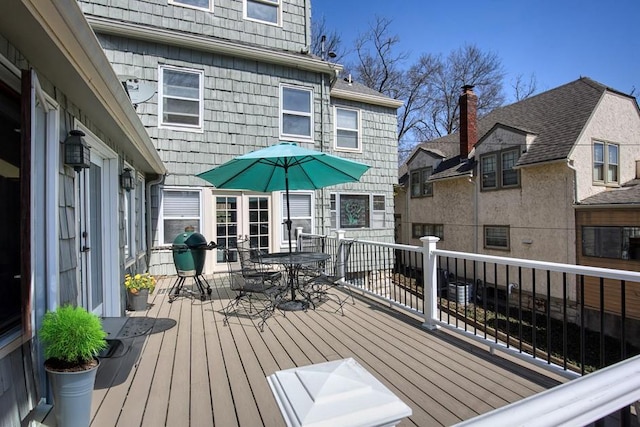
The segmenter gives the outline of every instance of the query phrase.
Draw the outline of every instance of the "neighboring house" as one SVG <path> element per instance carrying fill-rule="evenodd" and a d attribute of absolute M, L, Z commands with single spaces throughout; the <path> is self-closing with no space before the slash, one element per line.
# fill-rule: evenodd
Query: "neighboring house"
<path fill-rule="evenodd" d="M 125 273 L 146 270 L 145 182 L 165 174 L 165 169 L 149 137 L 75 0 L 4 0 L 0 19 L 0 132 L 3 138 L 0 153 L 0 197 L 4 205 L 1 216 L 0 274 L 3 290 L 0 309 L 0 426 L 20 426 L 31 411 L 48 393 L 38 332 L 44 312 L 65 304 L 80 305 L 102 316 L 121 316 L 125 310 L 123 280 Z M 74 139 L 69 137 L 72 130 L 83 131 L 90 150 L 73 164 L 65 155 Z M 129 168 L 137 185 L 129 192 L 121 189 L 119 176 Z"/>
<path fill-rule="evenodd" d="M 397 170 L 397 126 L 396 109 L 402 104 L 354 83 L 344 82 L 337 78 L 341 67 L 309 54 L 311 6 L 309 0 L 167 0 L 115 2 L 108 0 L 81 0 L 80 4 L 94 29 L 115 71 L 128 84 L 139 115 L 168 169 L 168 174 L 160 184 L 152 187 L 153 247 L 150 267 L 153 274 L 175 274 L 170 244 L 189 225 L 220 246 L 234 247 L 238 238 L 248 236 L 252 244 L 268 251 L 278 251 L 288 247 L 283 224 L 284 200 L 281 192 L 266 194 L 246 191 L 218 190 L 195 176 L 239 155 L 283 141 L 293 141 L 304 147 L 367 163 L 372 166 L 360 182 L 314 191 L 292 191 L 290 202 L 293 227 L 302 227 L 307 232 L 326 234 L 337 228 L 347 229 L 347 236 L 393 241 L 393 187 Z M 220 254 L 208 255 L 204 273 L 225 270 Z M 342 222 L 344 209 L 355 204 L 361 213 L 356 223 Z"/>
<path fill-rule="evenodd" d="M 460 99 L 461 115 L 460 132 L 418 146 L 401 169 L 403 186 L 396 195 L 396 216 L 402 230 L 401 243 L 419 244 L 419 237 L 430 234 L 440 237 L 438 248 L 450 250 L 572 264 L 598 265 L 640 271 L 640 261 L 631 257 L 639 236 L 638 191 L 624 186 L 637 178 L 637 163 L 640 158 L 640 114 L 634 98 L 587 78 L 581 79 L 496 110 L 477 120 L 475 113 L 477 98 L 470 87 L 466 86 Z M 613 233 L 603 233 L 600 226 L 620 227 L 618 247 L 608 248 Z M 640 318 L 638 291 L 629 295 L 626 308 L 633 308 L 632 316 Z M 622 260 L 614 264 L 597 257 L 614 255 Z M 578 287 L 570 287 L 571 299 L 577 298 Z M 587 285 L 584 296 L 596 291 Z M 526 293 L 528 285 L 524 282 L 520 288 Z M 616 206 L 606 200 L 621 200 Z M 556 297 L 561 290 L 552 290 Z M 606 308 L 615 313 L 614 306 Z"/>

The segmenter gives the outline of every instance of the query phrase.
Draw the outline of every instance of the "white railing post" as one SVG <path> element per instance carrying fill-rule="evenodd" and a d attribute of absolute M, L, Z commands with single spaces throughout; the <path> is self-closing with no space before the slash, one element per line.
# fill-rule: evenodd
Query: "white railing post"
<path fill-rule="evenodd" d="M 337 249 L 341 251 L 337 255 L 336 253 L 336 258 L 337 266 L 339 270 L 337 272 L 339 277 L 342 279 L 344 278 L 345 274 L 344 253 L 340 245 L 341 240 L 345 239 L 346 231 L 342 230 L 336 230 L 337 242 Z"/>
<path fill-rule="evenodd" d="M 303 231 L 303 227 L 296 227 L 295 229 L 296 247 L 296 251 L 301 251 L 302 249 L 302 244 L 301 235 Z"/>
<path fill-rule="evenodd" d="M 437 309 L 437 256 L 435 253 L 437 243 L 440 239 L 434 236 L 426 236 L 419 239 L 423 242 L 423 287 L 424 309 L 424 322 L 422 326 L 427 329 L 432 330 L 437 329 L 436 317 Z"/>

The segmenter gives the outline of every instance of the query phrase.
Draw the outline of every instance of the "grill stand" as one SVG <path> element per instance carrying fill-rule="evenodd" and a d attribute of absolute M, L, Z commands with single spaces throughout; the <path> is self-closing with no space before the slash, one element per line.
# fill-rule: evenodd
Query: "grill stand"
<path fill-rule="evenodd" d="M 197 286 L 200 295 L 199 296 L 200 300 L 203 301 L 212 294 L 212 289 L 208 282 L 202 274 L 186 275 L 181 275 L 179 274 L 177 279 L 174 282 L 169 292 L 169 303 L 172 303 L 175 299 L 184 294 L 190 297 L 196 297 L 197 292 L 189 289 L 185 289 L 184 286 L 187 277 L 192 277 Z"/>

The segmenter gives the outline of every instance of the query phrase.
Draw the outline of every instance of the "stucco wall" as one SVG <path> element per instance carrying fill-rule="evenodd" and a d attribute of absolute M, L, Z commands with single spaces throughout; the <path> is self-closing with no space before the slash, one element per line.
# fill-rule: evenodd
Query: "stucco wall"
<path fill-rule="evenodd" d="M 619 165 L 620 183 L 624 184 L 636 177 L 636 165 L 635 161 L 640 159 L 640 118 L 633 100 L 613 93 L 605 93 L 598 107 L 591 118 L 573 150 L 570 157 L 577 172 L 577 199 L 580 201 L 599 192 L 606 191 L 607 187 L 600 185 L 593 185 L 593 141 L 596 140 L 619 144 Z"/>

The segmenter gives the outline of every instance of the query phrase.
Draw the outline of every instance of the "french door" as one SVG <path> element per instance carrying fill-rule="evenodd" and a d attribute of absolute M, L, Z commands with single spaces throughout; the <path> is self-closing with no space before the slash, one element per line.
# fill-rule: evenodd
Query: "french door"
<path fill-rule="evenodd" d="M 251 247 L 257 248 L 269 252 L 272 245 L 271 232 L 271 197 L 264 195 L 254 195 L 239 194 L 235 195 L 215 195 L 216 244 L 220 247 L 235 248 L 239 239 L 248 239 Z M 217 261 L 223 263 L 222 254 L 219 250 Z"/>

